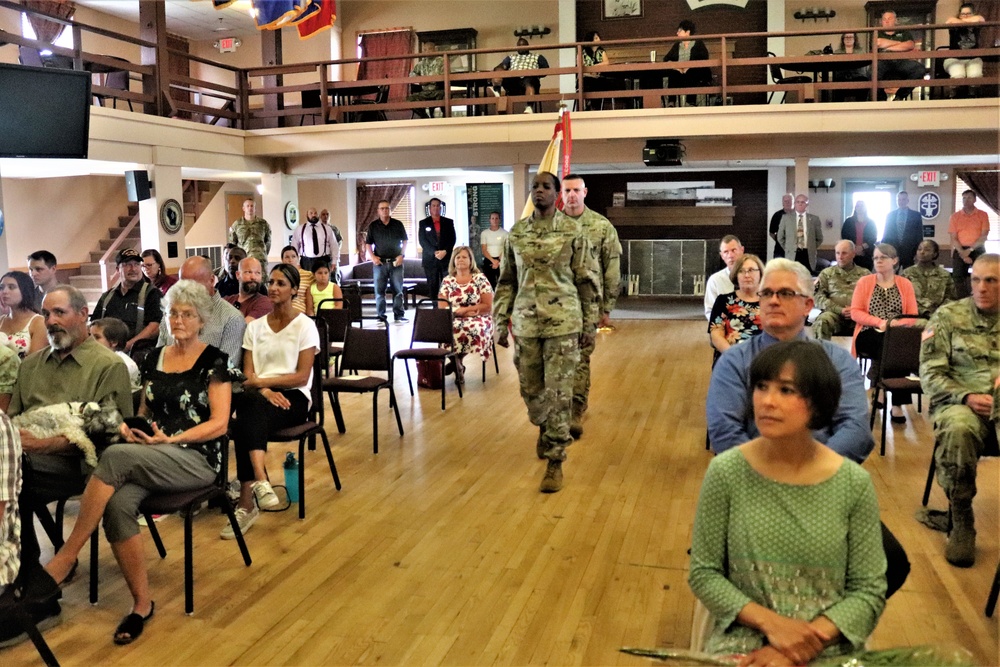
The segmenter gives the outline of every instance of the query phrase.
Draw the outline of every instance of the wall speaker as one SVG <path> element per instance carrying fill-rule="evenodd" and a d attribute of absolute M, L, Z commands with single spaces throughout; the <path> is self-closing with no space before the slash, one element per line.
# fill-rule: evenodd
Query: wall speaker
<path fill-rule="evenodd" d="M 128 197 L 128 201 L 133 202 L 138 202 L 150 199 L 151 195 L 150 183 L 147 170 L 139 171 L 126 171 L 125 174 Z"/>

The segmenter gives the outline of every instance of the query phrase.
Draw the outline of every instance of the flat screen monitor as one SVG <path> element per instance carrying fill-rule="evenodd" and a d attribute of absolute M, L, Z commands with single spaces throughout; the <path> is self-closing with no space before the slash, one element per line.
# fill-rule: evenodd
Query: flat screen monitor
<path fill-rule="evenodd" d="M 26 67 L 18 65 L 0 64 L 0 157 L 67 158 L 87 158 L 88 148 L 91 90 L 90 73 L 64 69 Z"/>

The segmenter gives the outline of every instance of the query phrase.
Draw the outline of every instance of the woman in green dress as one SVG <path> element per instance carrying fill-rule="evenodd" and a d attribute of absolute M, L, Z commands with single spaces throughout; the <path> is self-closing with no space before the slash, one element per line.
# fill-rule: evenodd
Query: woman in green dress
<path fill-rule="evenodd" d="M 711 462 L 703 482 L 694 527 L 689 584 L 715 620 L 704 649 L 710 654 L 745 654 L 742 665 L 804 665 L 821 654 L 834 655 L 859 650 L 874 629 L 885 603 L 886 567 L 876 496 L 868 472 L 812 438 L 811 429 L 828 427 L 837 408 L 841 391 L 839 376 L 830 360 L 814 343 L 801 340 L 775 344 L 757 356 L 750 367 L 754 414 L 760 437 L 720 455 Z"/>

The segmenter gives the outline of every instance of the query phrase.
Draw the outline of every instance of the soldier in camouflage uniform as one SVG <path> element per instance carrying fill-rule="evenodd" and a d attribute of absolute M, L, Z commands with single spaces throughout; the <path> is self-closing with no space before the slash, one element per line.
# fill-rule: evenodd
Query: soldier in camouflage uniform
<path fill-rule="evenodd" d="M 532 179 L 531 195 L 535 210 L 532 216 L 518 221 L 511 230 L 505 243 L 493 309 L 498 345 L 506 348 L 508 324 L 512 325 L 515 342 L 515 365 L 519 374 L 520 390 L 527 407 L 530 421 L 541 429 L 535 453 L 549 461 L 539 490 L 548 493 L 559 491 L 562 485 L 562 462 L 565 458 L 565 447 L 572 441 L 569 431 L 573 385 L 581 341 L 587 343 L 585 331 L 590 331 L 599 319 L 597 297 L 599 291 L 596 263 L 588 242 L 580 236 L 578 222 L 554 209 L 560 183 L 552 173 L 541 172 Z"/>
<path fill-rule="evenodd" d="M 924 392 L 929 396 L 937 446 L 934 452 L 938 482 L 949 498 L 952 514 L 952 528 L 945 551 L 947 562 L 960 567 L 969 567 L 975 562 L 975 534 L 972 502 L 976 492 L 976 471 L 978 458 L 983 452 L 986 441 L 995 427 L 989 420 L 995 414 L 994 393 L 1000 367 L 1000 254 L 987 254 L 977 259 L 972 268 L 972 296 L 940 307 L 933 315 L 924 333 L 921 351 L 920 374 Z"/>
<path fill-rule="evenodd" d="M 243 202 L 243 217 L 233 222 L 229 231 L 230 241 L 246 251 L 248 256 L 256 258 L 261 263 L 262 275 L 267 275 L 267 258 L 271 244 L 271 230 L 267 221 L 255 216 L 255 202 L 249 198 Z"/>
<path fill-rule="evenodd" d="M 589 242 L 596 255 L 600 273 L 598 302 L 600 306 L 600 321 L 585 332 L 588 344 L 580 346 L 580 359 L 575 373 L 570 432 L 575 440 L 583 433 L 582 416 L 587 409 L 590 384 L 590 360 L 596 345 L 596 331 L 598 327 L 610 325 L 610 313 L 613 309 L 619 293 L 621 246 L 617 232 L 608 219 L 585 206 L 587 190 L 584 180 L 581 176 L 571 174 L 564 177 L 562 187 L 563 213 L 577 221 L 581 228 L 581 233 Z"/>
<path fill-rule="evenodd" d="M 426 82 L 419 84 L 410 84 L 412 93 L 407 96 L 407 101 L 418 101 L 439 100 L 444 99 L 443 82 Z M 439 76 L 444 74 L 444 60 L 442 56 L 427 56 L 418 59 L 409 75 L 414 76 Z M 427 118 L 428 114 L 426 108 L 413 109 L 416 115 Z M 437 47 L 432 42 L 424 45 L 428 51 L 432 51 Z"/>
<path fill-rule="evenodd" d="M 853 332 L 854 324 L 850 316 L 852 298 L 856 286 L 861 277 L 871 274 L 869 270 L 854 264 L 855 252 L 855 244 L 849 240 L 842 240 L 835 245 L 835 256 L 837 264 L 821 271 L 815 289 L 815 305 L 823 311 L 815 320 L 812 326 L 813 334 L 816 339 L 827 340 L 846 331 L 843 335 L 849 335 Z"/>
<path fill-rule="evenodd" d="M 912 282 L 920 316 L 927 319 L 943 304 L 957 299 L 955 284 L 949 272 L 938 266 L 935 262 L 939 255 L 939 245 L 931 239 L 926 239 L 918 245 L 916 253 L 916 264 L 903 270 L 902 275 Z"/>

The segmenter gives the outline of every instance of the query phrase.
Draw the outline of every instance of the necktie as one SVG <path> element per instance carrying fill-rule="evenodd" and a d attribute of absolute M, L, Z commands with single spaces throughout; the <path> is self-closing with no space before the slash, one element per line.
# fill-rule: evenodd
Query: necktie
<path fill-rule="evenodd" d="M 797 237 L 797 248 L 801 249 L 805 248 L 805 225 L 804 214 L 798 214 Z"/>
<path fill-rule="evenodd" d="M 314 250 L 315 256 L 320 256 L 321 252 L 320 252 L 318 235 L 316 223 L 310 223 L 312 234 L 312 239 L 314 246 Z"/>

